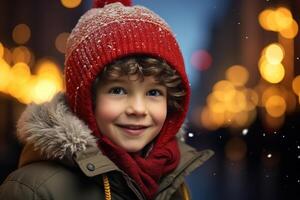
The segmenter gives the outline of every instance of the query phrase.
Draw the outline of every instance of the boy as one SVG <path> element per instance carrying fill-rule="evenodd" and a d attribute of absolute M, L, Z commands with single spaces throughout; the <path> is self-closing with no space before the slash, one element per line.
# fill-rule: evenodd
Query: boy
<path fill-rule="evenodd" d="M 30 105 L 22 115 L 18 123 L 18 136 L 25 145 L 20 160 L 20 168 L 9 176 L 0 188 L 0 199 L 138 199 L 189 199 L 188 191 L 184 183 L 184 177 L 210 157 L 212 152 L 208 150 L 199 152 L 178 141 L 176 137 L 187 113 L 190 90 L 180 49 L 168 25 L 152 11 L 140 6 L 131 6 L 129 1 L 113 3 L 115 1 L 96 1 L 96 8 L 89 11 L 81 18 L 68 39 L 65 65 L 66 93 L 57 95 L 51 102 L 40 105 Z"/>

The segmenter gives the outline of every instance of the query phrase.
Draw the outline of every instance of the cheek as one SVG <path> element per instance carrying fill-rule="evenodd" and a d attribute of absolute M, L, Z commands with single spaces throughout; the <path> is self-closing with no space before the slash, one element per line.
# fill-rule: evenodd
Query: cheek
<path fill-rule="evenodd" d="M 117 104 L 113 104 L 111 100 L 107 100 L 106 98 L 99 98 L 97 101 L 96 105 L 95 116 L 98 123 L 98 124 L 105 123 L 103 122 L 107 123 L 114 120 L 118 115 L 120 109 L 115 105 Z"/>
<path fill-rule="evenodd" d="M 160 104 L 152 106 L 154 107 L 150 110 L 152 110 L 152 115 L 154 119 L 158 125 L 163 126 L 164 123 L 167 115 L 167 107 L 166 103 L 162 103 Z"/>

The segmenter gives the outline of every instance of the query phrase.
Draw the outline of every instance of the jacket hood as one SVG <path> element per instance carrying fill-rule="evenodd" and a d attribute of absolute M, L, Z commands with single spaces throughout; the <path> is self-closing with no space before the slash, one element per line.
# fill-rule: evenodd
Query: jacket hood
<path fill-rule="evenodd" d="M 22 114 L 17 124 L 17 136 L 20 142 L 25 145 L 25 149 L 29 147 L 41 156 L 40 160 L 51 159 L 56 159 L 71 158 L 76 153 L 84 152 L 88 147 L 97 147 L 97 138 L 92 133 L 88 126 L 71 111 L 66 102 L 64 93 L 58 93 L 51 101 L 41 104 L 32 104 L 28 106 Z M 179 137 L 183 140 L 184 130 L 184 125 L 183 125 L 177 135 Z"/>

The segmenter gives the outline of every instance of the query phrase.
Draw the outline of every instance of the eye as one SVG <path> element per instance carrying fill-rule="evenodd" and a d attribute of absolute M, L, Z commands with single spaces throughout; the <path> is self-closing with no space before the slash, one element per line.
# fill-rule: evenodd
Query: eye
<path fill-rule="evenodd" d="M 117 95 L 122 95 L 126 94 L 125 89 L 121 87 L 114 87 L 110 89 L 109 92 L 110 94 Z"/>
<path fill-rule="evenodd" d="M 160 90 L 156 89 L 153 89 L 149 91 L 148 90 L 147 95 L 152 96 L 163 96 L 163 94 Z"/>

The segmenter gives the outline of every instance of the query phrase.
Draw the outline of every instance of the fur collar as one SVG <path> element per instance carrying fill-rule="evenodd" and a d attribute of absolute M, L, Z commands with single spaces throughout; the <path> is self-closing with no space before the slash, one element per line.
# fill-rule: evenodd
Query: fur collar
<path fill-rule="evenodd" d="M 84 151 L 90 147 L 97 147 L 97 139 L 92 134 L 92 132 L 84 122 L 71 112 L 67 104 L 63 93 L 59 93 L 49 102 L 37 105 L 38 104 L 32 104 L 27 107 L 21 116 L 17 124 L 17 136 L 20 142 L 26 145 L 33 146 L 34 150 L 41 153 L 46 159 L 62 159 L 67 157 L 71 157 L 76 153 Z M 177 135 L 182 141 L 184 137 L 184 124 Z"/>

